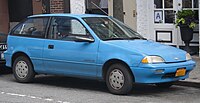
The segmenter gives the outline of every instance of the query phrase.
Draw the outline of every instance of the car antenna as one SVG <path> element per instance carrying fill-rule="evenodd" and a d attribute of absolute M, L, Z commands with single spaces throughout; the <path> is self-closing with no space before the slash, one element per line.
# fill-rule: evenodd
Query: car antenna
<path fill-rule="evenodd" d="M 99 9 L 105 14 L 108 16 L 108 13 L 106 12 L 101 8 L 93 2 L 91 1 L 92 4 Z"/>

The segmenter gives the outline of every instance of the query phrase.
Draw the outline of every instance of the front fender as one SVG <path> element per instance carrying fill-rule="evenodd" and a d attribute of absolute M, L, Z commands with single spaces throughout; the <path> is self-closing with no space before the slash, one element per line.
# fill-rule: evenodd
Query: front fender
<path fill-rule="evenodd" d="M 124 62 L 125 63 L 130 67 L 135 67 L 140 66 L 138 65 L 142 62 L 141 61 L 144 57 L 145 56 L 141 54 L 133 51 L 131 51 L 125 48 L 112 45 L 105 43 L 100 43 L 98 55 L 97 60 L 97 77 L 102 77 L 103 67 L 103 66 L 107 61 L 115 59 L 115 60 L 119 60 Z"/>

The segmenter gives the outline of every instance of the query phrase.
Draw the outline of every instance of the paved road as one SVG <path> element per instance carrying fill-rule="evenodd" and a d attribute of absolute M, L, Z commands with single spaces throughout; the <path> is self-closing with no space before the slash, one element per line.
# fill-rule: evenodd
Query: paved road
<path fill-rule="evenodd" d="M 200 99 L 200 89 L 198 88 L 187 87 L 179 86 L 174 86 L 169 89 L 159 89 L 152 85 L 135 85 L 134 89 L 130 95 L 122 96 L 114 95 L 109 93 L 104 83 L 96 81 L 90 80 L 71 78 L 67 77 L 44 75 L 37 76 L 33 83 L 26 84 L 16 83 L 11 73 L 0 73 L 0 103 L 199 103 Z"/>

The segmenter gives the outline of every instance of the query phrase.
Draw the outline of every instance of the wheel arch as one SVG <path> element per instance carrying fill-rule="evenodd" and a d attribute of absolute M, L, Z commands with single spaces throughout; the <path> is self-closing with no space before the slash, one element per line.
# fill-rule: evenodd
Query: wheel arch
<path fill-rule="evenodd" d="M 12 68 L 13 66 L 14 61 L 17 57 L 21 56 L 24 56 L 28 58 L 32 65 L 33 66 L 32 62 L 28 55 L 26 53 L 22 52 L 19 51 L 19 52 L 14 53 L 12 57 L 11 66 Z"/>
<path fill-rule="evenodd" d="M 111 66 L 113 64 L 119 63 L 122 64 L 127 67 L 129 72 L 130 72 L 132 76 L 134 81 L 135 81 L 135 78 L 133 73 L 130 68 L 130 66 L 125 62 L 119 59 L 111 59 L 107 61 L 106 61 L 103 66 L 102 69 L 102 74 L 103 80 L 105 80 L 107 71 L 110 65 Z"/>

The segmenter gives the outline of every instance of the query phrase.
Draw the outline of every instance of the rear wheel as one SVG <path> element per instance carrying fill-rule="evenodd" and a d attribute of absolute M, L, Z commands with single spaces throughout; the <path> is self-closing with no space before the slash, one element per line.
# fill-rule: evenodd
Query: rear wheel
<path fill-rule="evenodd" d="M 127 67 L 121 64 L 115 64 L 111 65 L 108 69 L 106 76 L 106 84 L 108 88 L 109 91 L 114 94 L 127 94 L 132 90 L 133 82 L 133 77 L 131 73 L 129 71 Z"/>
<path fill-rule="evenodd" d="M 169 82 L 165 83 L 160 83 L 154 84 L 158 87 L 161 88 L 170 88 L 173 84 L 173 82 Z"/>
<path fill-rule="evenodd" d="M 35 75 L 35 73 L 33 69 L 32 63 L 31 62 L 27 57 L 23 56 L 21 56 L 17 57 L 14 61 L 13 68 L 12 66 L 13 70 L 13 72 L 15 79 L 19 82 L 25 83 L 30 82 L 32 81 Z"/>

